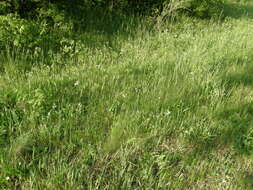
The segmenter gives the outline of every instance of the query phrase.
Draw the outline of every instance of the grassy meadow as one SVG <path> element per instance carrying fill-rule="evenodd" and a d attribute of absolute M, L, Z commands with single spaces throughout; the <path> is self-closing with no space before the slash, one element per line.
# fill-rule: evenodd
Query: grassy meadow
<path fill-rule="evenodd" d="M 135 17 L 115 17 L 94 19 L 74 36 L 79 42 L 74 54 L 68 54 L 70 45 L 62 45 L 62 52 L 42 54 L 40 49 L 32 52 L 27 49 L 18 49 L 0 54 L 0 189 L 7 190 L 120 190 L 144 189 L 179 190 L 240 190 L 253 189 L 253 5 L 251 1 L 234 2 L 227 5 L 228 16 L 222 20 L 202 20 L 191 18 L 182 18 L 177 22 L 162 25 L 158 24 L 153 25 Z"/>

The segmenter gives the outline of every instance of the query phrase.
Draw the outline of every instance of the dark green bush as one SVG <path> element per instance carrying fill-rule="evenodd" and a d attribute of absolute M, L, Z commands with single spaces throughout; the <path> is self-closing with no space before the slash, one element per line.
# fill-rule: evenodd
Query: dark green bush
<path fill-rule="evenodd" d="M 41 47 L 43 43 L 47 41 L 48 39 L 46 24 L 35 24 L 37 23 L 26 21 L 28 20 L 20 19 L 19 17 L 12 14 L 9 14 L 5 16 L 0 16 L 0 41 L 1 47 L 0 45 L 1 50 L 5 46 L 16 48 L 23 48 L 21 47 L 30 48 Z"/>
<path fill-rule="evenodd" d="M 175 5 L 181 4 L 183 9 L 191 15 L 203 18 L 217 17 L 221 12 L 223 8 L 223 4 L 222 0 L 92 0 L 73 0 L 69 1 L 63 0 L 53 0 L 49 1 L 41 0 L 4 0 L 0 2 L 0 14 L 16 13 L 22 18 L 34 18 L 48 11 L 51 12 L 62 12 L 68 16 L 75 16 L 76 14 L 80 14 L 88 8 L 92 9 L 97 8 L 103 8 L 103 10 L 115 11 L 125 13 L 150 14 L 154 12 L 161 12 L 164 6 L 170 4 Z"/>
<path fill-rule="evenodd" d="M 173 11 L 184 12 L 188 13 L 188 15 L 197 17 L 202 18 L 207 18 L 216 17 L 220 16 L 224 7 L 223 8 L 224 3 L 223 0 L 112 0 L 110 1 L 106 1 L 109 3 L 105 4 L 110 7 L 110 8 L 114 10 L 119 11 L 130 13 L 145 14 L 161 13 L 165 7 L 168 7 L 173 8 Z"/>
<path fill-rule="evenodd" d="M 211 17 L 217 18 L 221 16 L 223 12 L 224 6 L 224 2 L 221 0 L 188 0 L 190 1 L 186 2 L 186 10 L 191 16 L 195 16 L 201 18 L 213 18 Z"/>
<path fill-rule="evenodd" d="M 63 0 L 52 0 L 48 1 L 42 0 L 2 0 L 0 3 L 0 50 L 6 47 L 13 49 L 21 48 L 33 50 L 37 48 L 47 51 L 45 49 L 50 47 L 50 50 L 56 51 L 61 50 L 66 41 L 69 42 L 67 47 L 73 47 L 74 50 L 77 42 L 72 42 L 76 33 L 77 29 L 84 28 L 89 24 L 91 19 L 87 17 L 89 11 L 96 11 L 101 10 L 108 13 L 103 15 L 106 17 L 112 13 L 116 12 L 116 15 L 128 14 L 141 15 L 157 16 L 165 13 L 164 18 L 168 18 L 175 13 L 180 13 L 203 18 L 219 17 L 223 8 L 222 0 L 92 0 L 73 0 L 69 1 Z M 71 49 L 68 53 L 73 54 Z"/>

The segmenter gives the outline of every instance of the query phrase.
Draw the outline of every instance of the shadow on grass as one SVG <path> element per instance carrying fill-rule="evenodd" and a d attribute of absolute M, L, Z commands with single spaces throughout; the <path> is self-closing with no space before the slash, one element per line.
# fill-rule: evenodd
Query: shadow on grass
<path fill-rule="evenodd" d="M 242 172 L 240 176 L 239 177 L 238 181 L 241 186 L 246 190 L 253 190 L 253 176 L 252 172 L 248 172 L 248 171 L 246 172 Z"/>
<path fill-rule="evenodd" d="M 193 143 L 195 147 L 195 153 L 199 154 L 203 154 L 224 145 L 229 147 L 233 147 L 234 150 L 240 154 L 253 154 L 253 101 L 239 105 L 237 104 L 227 104 L 222 108 L 216 111 L 212 117 L 212 121 L 211 123 L 215 122 L 215 127 L 208 129 L 208 133 L 205 135 L 205 130 L 200 128 L 199 135 L 197 130 L 195 133 Z M 223 74 L 222 80 L 225 85 L 227 89 L 235 88 L 240 86 L 244 86 L 249 88 L 249 89 L 253 88 L 253 66 L 249 65 L 245 66 L 241 66 L 242 68 L 238 67 L 234 72 Z M 206 126 L 206 124 L 203 125 Z"/>
<path fill-rule="evenodd" d="M 248 86 L 253 86 L 253 67 L 249 67 L 244 69 L 240 72 L 234 73 L 232 73 L 224 77 L 224 79 L 223 79 L 225 82 L 229 87 L 241 85 Z"/>
<path fill-rule="evenodd" d="M 232 145 L 237 152 L 246 154 L 251 153 L 253 152 L 253 102 L 246 104 L 237 106 L 233 106 L 226 108 L 219 113 L 217 115 L 217 119 L 218 118 L 222 127 L 221 133 L 219 138 L 218 138 L 220 142 L 228 145 Z"/>
<path fill-rule="evenodd" d="M 106 12 L 99 10 L 94 10 L 90 11 L 87 11 L 80 16 L 79 15 L 79 20 L 72 20 L 74 23 L 73 33 L 76 39 L 90 48 L 103 47 L 108 47 L 116 51 L 119 49 L 120 43 L 121 40 L 130 39 L 135 37 L 141 25 L 142 19 L 138 17 L 131 15 L 125 15 L 116 13 Z"/>
<path fill-rule="evenodd" d="M 236 106 L 231 105 L 226 107 L 219 111 L 214 115 L 214 119 L 216 122 L 217 127 L 212 128 L 208 129 L 208 135 L 203 135 L 203 131 L 201 131 L 205 129 L 200 129 L 200 133 L 197 130 L 193 141 L 191 141 L 193 146 L 193 153 L 199 155 L 204 155 L 209 152 L 215 149 L 219 149 L 219 147 L 233 147 L 233 150 L 238 153 L 247 155 L 253 153 L 253 102 L 247 104 Z"/>
<path fill-rule="evenodd" d="M 197 143 L 198 151 L 202 152 L 209 151 L 215 148 L 220 145 L 225 145 L 232 146 L 237 153 L 244 154 L 249 154 L 253 153 L 253 101 L 241 105 L 235 104 L 231 104 L 225 105 L 222 109 L 217 111 L 213 117 L 218 127 L 212 131 L 210 136 L 206 139 L 201 141 L 201 143 Z M 253 66 L 246 66 L 248 67 L 238 68 L 238 71 L 232 73 L 226 74 L 222 77 L 223 82 L 227 87 L 229 89 L 239 86 L 244 86 L 253 87 Z M 200 139 L 200 136 L 197 138 Z"/>
<path fill-rule="evenodd" d="M 244 17 L 253 18 L 253 5 L 249 4 L 250 3 L 245 4 L 239 3 L 231 3 L 233 4 L 228 4 L 226 5 L 224 11 L 226 16 L 227 14 L 227 17 L 234 18 L 239 18 Z"/>
<path fill-rule="evenodd" d="M 223 144 L 228 145 L 232 145 L 234 151 L 242 155 L 252 155 L 253 151 L 253 102 L 241 105 L 225 109 L 218 114 L 218 119 L 220 119 L 220 124 L 223 125 L 223 130 L 221 130 L 221 134 L 218 140 Z M 238 180 L 239 184 L 245 189 L 252 190 L 253 188 L 253 184 L 252 180 L 253 180 L 252 170 L 250 171 L 241 171 Z"/>

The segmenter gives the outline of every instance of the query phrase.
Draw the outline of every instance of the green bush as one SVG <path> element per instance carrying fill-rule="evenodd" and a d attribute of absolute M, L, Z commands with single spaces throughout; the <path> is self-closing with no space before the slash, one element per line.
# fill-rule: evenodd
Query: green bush
<path fill-rule="evenodd" d="M 223 0 L 110 0 L 112 1 L 107 1 L 107 6 L 110 6 L 112 10 L 113 9 L 117 11 L 127 12 L 141 14 L 152 14 L 155 12 L 159 14 L 164 11 L 165 8 L 169 7 L 173 9 L 173 11 L 180 12 L 188 13 L 188 15 L 197 17 L 202 18 L 207 18 L 216 17 L 220 16 L 224 7 L 223 8 L 224 3 Z M 171 11 L 170 9 L 169 13 L 173 13 Z"/>
<path fill-rule="evenodd" d="M 57 25 L 51 25 L 45 20 L 38 21 L 34 21 L 23 19 L 16 15 L 12 14 L 9 14 L 4 16 L 0 16 L 0 49 L 10 49 L 8 50 L 19 49 L 34 50 L 38 51 L 43 49 L 44 50 L 49 48 L 54 51 L 60 50 L 68 45 L 74 43 L 68 38 L 68 34 L 72 27 L 71 24 L 65 23 L 58 17 L 54 18 L 54 22 L 58 21 Z"/>
<path fill-rule="evenodd" d="M 0 42 L 1 46 L 0 47 L 1 49 L 5 47 L 20 48 L 30 48 L 41 47 L 48 39 L 46 24 L 35 24 L 37 23 L 26 21 L 28 20 L 20 19 L 19 17 L 12 14 L 9 14 L 5 16 L 0 16 Z"/>
<path fill-rule="evenodd" d="M 187 11 L 191 16 L 195 16 L 201 18 L 210 18 L 214 17 L 215 18 L 220 17 L 224 8 L 224 2 L 221 0 L 190 0 L 186 2 L 186 6 L 185 7 Z"/>
<path fill-rule="evenodd" d="M 6 47 L 17 48 L 34 49 L 38 47 L 44 49 L 50 47 L 51 50 L 61 50 L 62 42 L 71 39 L 70 47 L 75 47 L 75 43 L 72 43 L 73 35 L 75 35 L 77 28 L 83 27 L 90 22 L 87 17 L 87 11 L 99 9 L 106 10 L 110 13 L 115 12 L 122 14 L 136 14 L 157 16 L 165 13 L 165 19 L 176 13 L 185 13 L 190 16 L 194 16 L 204 18 L 219 17 L 223 8 L 223 4 L 222 0 L 96 0 L 92 1 L 88 0 L 72 0 L 74 1 L 56 0 L 47 1 L 41 0 L 4 0 L 0 2 L 0 48 L 2 49 Z M 72 49 L 66 54 L 72 54 Z M 64 50 L 66 53 L 66 48 Z"/>
<path fill-rule="evenodd" d="M 223 8 L 223 4 L 222 0 L 95 0 L 91 1 L 87 0 L 71 0 L 73 1 L 55 0 L 48 1 L 40 0 L 3 0 L 0 4 L 0 14 L 15 13 L 19 15 L 23 18 L 33 18 L 40 15 L 41 12 L 63 12 L 65 15 L 72 16 L 79 14 L 83 11 L 88 8 L 103 8 L 108 10 L 120 12 L 125 13 L 150 14 L 154 12 L 161 12 L 164 6 L 171 4 L 173 7 L 173 4 L 182 4 L 186 12 L 190 13 L 191 16 L 195 16 L 205 18 L 215 17 L 219 16 Z"/>

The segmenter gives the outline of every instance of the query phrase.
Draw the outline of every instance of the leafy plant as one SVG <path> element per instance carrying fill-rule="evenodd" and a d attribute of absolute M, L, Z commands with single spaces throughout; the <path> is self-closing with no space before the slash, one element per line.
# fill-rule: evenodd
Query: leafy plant
<path fill-rule="evenodd" d="M 221 16 L 222 12 L 224 8 L 224 2 L 221 0 L 189 0 L 187 1 L 186 2 L 186 9 L 190 15 L 195 16 L 201 18 L 206 18 L 217 17 Z"/>
<path fill-rule="evenodd" d="M 29 49 L 37 47 L 41 47 L 45 41 L 46 41 L 48 36 L 47 33 L 46 23 L 42 24 L 39 25 L 20 18 L 18 16 L 11 14 L 4 16 L 0 16 L 0 42 L 1 46 L 0 47 L 1 49 L 8 46 L 8 47 L 17 48 L 29 48 Z"/>

